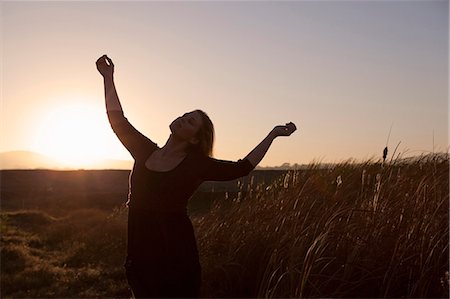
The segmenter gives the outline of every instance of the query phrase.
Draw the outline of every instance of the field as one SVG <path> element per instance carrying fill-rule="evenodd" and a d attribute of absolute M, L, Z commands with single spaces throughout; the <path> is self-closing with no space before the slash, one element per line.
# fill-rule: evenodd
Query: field
<path fill-rule="evenodd" d="M 385 164 L 375 161 L 360 163 L 348 161 L 326 168 L 314 163 L 306 169 L 280 172 L 256 171 L 241 181 L 217 184 L 207 183 L 193 196 L 189 209 L 196 233 L 201 258 L 204 297 L 257 297 L 261 298 L 314 297 L 352 298 L 409 297 L 449 298 L 449 160 L 446 154 L 433 154 L 412 159 L 391 161 Z M 109 297 L 126 298 L 131 296 L 122 267 L 125 255 L 127 210 L 123 204 L 127 193 L 128 171 L 83 171 L 65 172 L 37 171 L 1 171 L 1 298 L 32 297 Z"/>

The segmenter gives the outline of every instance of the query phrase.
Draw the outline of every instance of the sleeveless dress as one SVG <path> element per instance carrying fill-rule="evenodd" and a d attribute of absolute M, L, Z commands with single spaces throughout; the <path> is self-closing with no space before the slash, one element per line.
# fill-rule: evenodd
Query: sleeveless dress
<path fill-rule="evenodd" d="M 236 162 L 216 159 L 197 153 L 190 153 L 173 169 L 165 172 L 150 170 L 145 166 L 145 162 L 159 146 L 135 129 L 124 116 L 122 111 L 108 111 L 108 116 L 112 129 L 122 143 L 134 158 L 134 165 L 129 178 L 127 255 L 125 265 L 128 282 L 135 297 L 140 298 L 181 298 L 200 297 L 201 270 L 196 242 L 192 224 L 187 214 L 187 205 L 189 199 L 203 181 L 221 181 L 232 180 L 249 174 L 255 167 L 246 159 L 240 160 Z"/>

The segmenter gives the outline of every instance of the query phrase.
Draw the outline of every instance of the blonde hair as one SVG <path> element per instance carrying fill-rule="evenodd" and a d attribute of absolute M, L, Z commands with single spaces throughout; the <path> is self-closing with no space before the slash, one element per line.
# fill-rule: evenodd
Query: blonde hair
<path fill-rule="evenodd" d="M 195 110 L 201 115 L 202 119 L 202 125 L 199 129 L 196 135 L 199 141 L 196 145 L 193 146 L 195 150 L 206 156 L 213 156 L 214 135 L 215 137 L 214 126 L 209 116 L 202 110 Z"/>

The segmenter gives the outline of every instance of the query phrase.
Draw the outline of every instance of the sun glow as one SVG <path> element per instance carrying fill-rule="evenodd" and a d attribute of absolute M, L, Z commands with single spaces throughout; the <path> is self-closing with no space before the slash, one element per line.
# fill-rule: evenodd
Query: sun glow
<path fill-rule="evenodd" d="M 105 111 L 92 105 L 81 103 L 79 104 L 63 104 L 52 108 L 43 119 L 36 135 L 35 146 L 38 151 L 56 160 L 64 166 L 68 167 L 81 168 L 91 167 L 105 159 L 113 158 L 111 150 L 118 147 L 117 140 L 114 136 L 107 120 Z"/>

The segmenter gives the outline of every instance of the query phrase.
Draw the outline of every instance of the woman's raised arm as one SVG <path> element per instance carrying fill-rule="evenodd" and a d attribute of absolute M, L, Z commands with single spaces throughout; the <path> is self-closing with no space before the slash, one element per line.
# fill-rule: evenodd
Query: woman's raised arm
<path fill-rule="evenodd" d="M 206 181 L 223 181 L 232 180 L 249 174 L 263 158 L 268 150 L 272 142 L 276 137 L 283 136 L 289 136 L 297 129 L 293 123 L 289 123 L 284 126 L 277 126 L 243 159 L 238 160 L 237 162 L 224 160 L 219 160 L 209 157 L 206 158 L 199 168 L 200 177 Z"/>
<path fill-rule="evenodd" d="M 283 126 L 284 125 L 276 126 L 255 148 L 243 159 L 247 159 L 255 168 L 263 158 L 267 152 L 273 141 L 276 137 L 283 136 L 290 136 L 295 130 L 296 132 L 296 127 L 294 123 L 290 122 Z"/>
<path fill-rule="evenodd" d="M 100 73 L 104 79 L 104 86 L 106 106 L 107 112 L 112 111 L 123 111 L 119 100 L 114 82 L 113 76 L 114 72 L 114 65 L 111 59 L 105 55 L 103 55 L 96 61 L 97 68 Z"/>
<path fill-rule="evenodd" d="M 105 55 L 104 55 L 98 59 L 96 63 L 98 70 L 104 79 L 105 100 L 107 113 L 109 121 L 114 132 L 122 143 L 128 150 L 135 160 L 140 159 L 144 159 L 148 156 L 150 152 L 157 148 L 157 145 L 133 127 L 124 115 L 114 83 L 113 77 L 114 67 L 112 60 Z"/>

